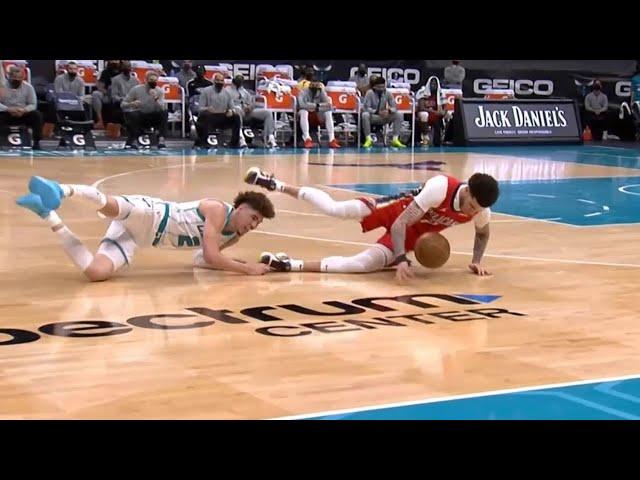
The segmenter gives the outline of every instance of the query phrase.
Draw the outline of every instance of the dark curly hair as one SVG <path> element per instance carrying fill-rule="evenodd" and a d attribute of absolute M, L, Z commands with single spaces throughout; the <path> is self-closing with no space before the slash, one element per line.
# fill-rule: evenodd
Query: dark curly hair
<path fill-rule="evenodd" d="M 275 215 L 275 209 L 269 198 L 261 192 L 251 191 L 244 191 L 246 192 L 241 192 L 234 198 L 234 207 L 236 208 L 243 204 L 247 204 L 252 208 L 257 211 L 265 218 L 272 219 Z"/>
<path fill-rule="evenodd" d="M 490 175 L 482 173 L 475 173 L 469 178 L 468 183 L 469 190 L 471 194 L 476 200 L 480 206 L 484 208 L 489 207 L 495 203 L 499 196 L 499 189 L 498 182 Z"/>

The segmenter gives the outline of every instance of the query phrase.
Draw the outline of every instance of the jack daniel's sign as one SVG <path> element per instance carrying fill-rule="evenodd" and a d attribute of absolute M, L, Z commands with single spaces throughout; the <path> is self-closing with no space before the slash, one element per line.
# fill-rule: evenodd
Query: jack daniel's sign
<path fill-rule="evenodd" d="M 462 123 L 457 130 L 456 143 L 466 145 L 508 143 L 518 144 L 537 143 L 581 143 L 581 129 L 578 111 L 575 102 L 571 100 L 498 100 L 464 99 L 456 104 L 457 121 Z"/>

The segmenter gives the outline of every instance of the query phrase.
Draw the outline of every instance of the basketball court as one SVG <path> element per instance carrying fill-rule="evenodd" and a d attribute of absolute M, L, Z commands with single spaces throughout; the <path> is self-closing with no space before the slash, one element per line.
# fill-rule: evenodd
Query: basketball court
<path fill-rule="evenodd" d="M 89 155 L 52 152 L 0 153 L 0 270 L 0 419 L 125 419 L 424 418 L 640 418 L 640 328 L 635 300 L 640 277 L 637 241 L 640 231 L 640 149 L 605 146 L 566 146 L 356 151 L 220 151 L 207 155 L 171 150 L 161 154 L 105 152 Z M 289 183 L 319 186 L 340 199 L 393 193 L 412 188 L 441 172 L 465 179 L 478 170 L 495 176 L 501 183 L 501 198 L 492 210 L 491 237 L 483 263 L 494 275 L 482 278 L 468 272 L 474 236 L 472 223 L 443 230 L 453 249 L 449 262 L 438 271 L 415 267 L 416 279 L 398 285 L 391 270 L 370 274 L 279 273 L 256 277 L 191 268 L 193 251 L 139 249 L 130 270 L 105 283 L 88 283 L 65 255 L 56 236 L 39 218 L 14 204 L 33 174 L 53 178 L 65 183 L 92 184 L 111 194 L 145 194 L 179 202 L 211 197 L 231 201 L 238 191 L 251 188 L 242 182 L 245 170 L 256 165 Z M 277 214 L 228 251 L 236 258 L 256 260 L 262 251 L 285 252 L 295 258 L 318 259 L 328 255 L 353 255 L 378 239 L 380 231 L 361 234 L 359 223 L 326 217 L 305 203 L 279 193 L 270 193 Z M 94 251 L 107 227 L 87 202 L 68 200 L 58 212 L 67 225 Z"/>

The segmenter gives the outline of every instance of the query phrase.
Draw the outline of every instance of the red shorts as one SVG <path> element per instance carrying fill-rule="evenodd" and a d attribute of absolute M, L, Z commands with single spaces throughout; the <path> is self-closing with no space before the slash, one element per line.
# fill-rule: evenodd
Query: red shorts
<path fill-rule="evenodd" d="M 324 117 L 325 119 L 324 113 L 321 118 L 316 111 L 312 111 L 314 112 L 309 112 L 309 117 L 308 115 L 309 123 L 310 127 L 314 127 L 323 126 L 325 125 Z"/>
<path fill-rule="evenodd" d="M 382 227 L 386 228 L 386 233 L 375 242 L 382 245 L 393 251 L 393 244 L 390 231 L 392 225 L 405 208 L 413 199 L 410 197 L 398 200 L 378 208 L 375 208 L 367 198 L 358 198 L 372 210 L 371 214 L 363 218 L 360 222 L 364 233 Z M 423 233 L 430 232 L 440 232 L 444 227 L 420 222 L 407 228 L 405 240 L 405 251 L 409 252 L 414 250 L 416 241 Z"/>

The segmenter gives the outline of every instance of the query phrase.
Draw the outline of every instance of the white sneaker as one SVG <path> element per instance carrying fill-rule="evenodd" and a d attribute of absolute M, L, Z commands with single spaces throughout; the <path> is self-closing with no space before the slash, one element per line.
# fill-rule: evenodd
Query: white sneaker
<path fill-rule="evenodd" d="M 269 148 L 277 148 L 278 146 L 274 136 L 272 134 L 267 141 L 265 145 Z"/>
<path fill-rule="evenodd" d="M 286 253 L 281 252 L 276 254 L 269 252 L 263 252 L 260 257 L 260 263 L 262 263 L 269 266 L 272 270 L 280 272 L 286 272 L 291 270 L 291 261 L 289 257 Z"/>
<path fill-rule="evenodd" d="M 245 183 L 253 185 L 257 185 L 270 191 L 276 191 L 276 181 L 274 176 L 262 171 L 259 167 L 252 167 L 247 170 L 244 179 Z"/>

